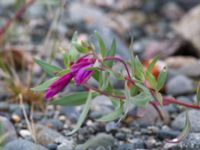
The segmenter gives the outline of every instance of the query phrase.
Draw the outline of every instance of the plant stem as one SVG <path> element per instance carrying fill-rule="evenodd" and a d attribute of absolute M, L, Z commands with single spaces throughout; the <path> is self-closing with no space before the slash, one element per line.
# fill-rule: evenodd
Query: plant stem
<path fill-rule="evenodd" d="M 163 96 L 163 105 L 175 104 L 186 107 L 196 109 L 200 109 L 200 106 L 194 105 L 187 103 L 179 101 L 172 97 L 167 97 Z M 104 91 L 102 91 L 98 89 L 87 84 L 82 85 L 88 89 L 90 89 L 97 92 L 98 93 L 106 96 L 110 96 L 116 98 L 120 100 L 124 100 L 125 98 L 125 96 L 123 95 L 118 96 L 116 95 L 111 94 Z M 151 101 L 150 104 L 154 106 L 161 106 L 161 104 L 159 102 L 155 101 Z"/>
<path fill-rule="evenodd" d="M 115 61 L 117 61 L 123 64 L 125 68 L 128 75 L 128 77 L 131 81 L 131 83 L 132 81 L 134 85 L 134 81 L 132 80 L 131 79 L 131 75 L 129 69 L 127 65 L 124 61 L 124 60 L 118 57 L 111 56 L 107 56 L 109 57 L 104 58 L 104 61 L 110 60 Z"/>

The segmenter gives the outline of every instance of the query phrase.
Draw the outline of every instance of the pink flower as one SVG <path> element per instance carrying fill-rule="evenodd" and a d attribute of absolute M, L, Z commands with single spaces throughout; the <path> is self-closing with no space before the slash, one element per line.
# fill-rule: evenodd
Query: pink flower
<path fill-rule="evenodd" d="M 73 76 L 71 73 L 69 73 L 63 76 L 57 80 L 52 84 L 48 87 L 48 89 L 45 93 L 45 99 L 47 99 L 47 100 L 54 96 L 63 89 L 64 89 L 65 86 L 68 85 Z"/>
<path fill-rule="evenodd" d="M 89 58 L 86 56 L 84 56 L 80 58 L 71 66 L 71 69 L 69 73 L 61 77 L 52 84 L 49 87 L 45 93 L 45 98 L 48 100 L 52 97 L 54 96 L 62 90 L 69 84 L 70 80 L 74 77 L 75 84 L 77 85 L 81 85 L 85 83 L 91 77 L 93 73 L 94 72 L 90 70 L 86 70 L 91 67 L 92 67 L 96 60 L 93 58 Z"/>

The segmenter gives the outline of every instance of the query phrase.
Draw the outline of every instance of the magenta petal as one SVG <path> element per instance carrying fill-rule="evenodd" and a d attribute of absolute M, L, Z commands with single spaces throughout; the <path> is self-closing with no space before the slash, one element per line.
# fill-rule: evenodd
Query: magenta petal
<path fill-rule="evenodd" d="M 75 84 L 78 85 L 84 84 L 86 81 L 87 83 L 87 81 L 91 76 L 93 72 L 94 71 L 86 70 L 91 67 L 93 66 L 91 65 L 84 67 L 79 70 L 75 76 L 75 80 L 74 78 L 75 82 Z"/>
<path fill-rule="evenodd" d="M 45 93 L 45 99 L 48 100 L 52 97 L 54 96 L 59 92 L 68 84 L 69 84 L 69 83 L 73 76 L 71 73 L 69 73 L 63 76 L 57 80 L 52 84 L 50 85 L 48 89 Z"/>

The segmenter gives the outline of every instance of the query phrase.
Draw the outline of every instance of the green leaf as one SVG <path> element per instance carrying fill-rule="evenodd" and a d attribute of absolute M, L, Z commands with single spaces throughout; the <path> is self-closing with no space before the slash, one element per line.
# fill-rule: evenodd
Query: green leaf
<path fill-rule="evenodd" d="M 101 72 L 98 70 L 96 70 L 92 75 L 92 76 L 98 83 L 100 76 Z"/>
<path fill-rule="evenodd" d="M 70 66 L 70 56 L 66 54 L 63 54 L 63 58 L 65 67 L 68 69 Z"/>
<path fill-rule="evenodd" d="M 157 87 L 157 82 L 154 76 L 153 74 L 152 76 L 152 73 L 148 71 L 146 73 L 146 79 L 149 83 L 151 87 L 155 90 L 157 88 L 156 85 Z"/>
<path fill-rule="evenodd" d="M 78 131 L 81 126 L 86 118 L 90 108 L 92 97 L 92 92 L 89 92 L 85 105 L 83 110 L 81 114 L 75 127 L 69 134 L 68 132 L 68 135 L 72 135 L 73 134 L 77 131 Z"/>
<path fill-rule="evenodd" d="M 62 70 L 58 67 L 54 66 L 42 61 L 43 60 L 35 59 L 34 59 L 37 64 L 46 72 L 50 75 L 52 75 L 52 76 L 56 73 Z"/>
<path fill-rule="evenodd" d="M 157 86 L 156 88 L 158 92 L 162 87 L 163 87 L 166 81 L 167 77 L 167 72 L 165 68 L 164 68 L 160 73 L 158 77 Z"/>
<path fill-rule="evenodd" d="M 99 32 L 95 32 L 96 37 L 98 41 L 101 55 L 104 57 L 106 56 L 106 47 L 103 40 L 99 34 L 97 33 Z"/>
<path fill-rule="evenodd" d="M 107 87 L 109 83 L 109 72 L 105 71 L 103 71 L 102 74 L 102 81 L 101 90 L 105 90 Z"/>
<path fill-rule="evenodd" d="M 121 117 L 123 113 L 123 108 L 120 102 L 119 104 L 115 109 L 114 111 L 109 114 L 106 115 L 98 119 L 97 120 L 97 121 L 106 122 L 113 121 Z"/>
<path fill-rule="evenodd" d="M 130 92 L 131 96 L 135 96 L 138 92 L 139 91 L 137 86 L 135 86 L 133 85 L 130 90 Z"/>
<path fill-rule="evenodd" d="M 107 51 L 107 56 L 115 56 L 116 52 L 116 42 L 114 38 L 113 40 L 109 51 Z M 106 65 L 111 68 L 112 68 L 113 64 L 113 61 L 109 61 L 105 63 L 107 64 Z"/>
<path fill-rule="evenodd" d="M 76 43 L 78 42 L 74 42 L 72 43 L 73 45 L 76 49 L 78 51 L 81 53 L 86 53 L 90 50 L 88 48 L 83 46 L 83 45 Z"/>
<path fill-rule="evenodd" d="M 117 40 L 113 39 L 110 49 L 107 53 L 107 56 L 115 56 L 116 52 L 116 41 Z"/>
<path fill-rule="evenodd" d="M 151 72 L 156 63 L 159 59 L 159 56 L 155 56 L 157 57 L 154 57 L 150 64 L 148 65 L 147 72 Z"/>
<path fill-rule="evenodd" d="M 187 110 L 186 112 L 186 116 L 184 128 L 180 135 L 178 137 L 171 140 L 167 139 L 169 140 L 166 140 L 167 142 L 172 143 L 178 143 L 188 136 L 189 133 L 191 129 L 191 126 L 188 114 Z"/>
<path fill-rule="evenodd" d="M 130 45 L 128 51 L 129 49 L 130 60 L 133 61 L 134 61 L 134 56 L 133 43 L 134 45 L 133 37 L 131 37 L 131 40 Z"/>
<path fill-rule="evenodd" d="M 75 61 L 79 55 L 78 51 L 76 49 L 73 45 L 73 43 L 77 41 L 78 34 L 77 30 L 76 33 L 75 31 L 72 37 L 72 39 L 70 43 L 71 43 L 71 47 L 69 51 L 69 53 L 71 61 Z"/>
<path fill-rule="evenodd" d="M 200 104 L 200 82 L 197 87 L 197 91 L 196 95 L 197 103 L 198 107 Z"/>
<path fill-rule="evenodd" d="M 60 99 L 55 100 L 51 102 L 50 103 L 50 104 L 55 105 L 70 106 L 76 106 L 81 105 L 85 103 L 89 93 L 87 92 L 75 92 L 77 93 L 73 93 L 60 98 Z M 96 93 L 92 93 L 92 98 L 96 97 L 97 95 Z"/>
<path fill-rule="evenodd" d="M 47 90 L 50 85 L 60 77 L 54 77 L 41 84 L 33 88 L 31 88 L 32 91 L 36 91 L 39 92 Z"/>
<path fill-rule="evenodd" d="M 144 70 L 143 66 L 137 56 L 136 56 L 134 60 L 134 67 L 135 71 L 134 69 L 135 72 L 134 72 L 137 79 L 142 80 L 140 81 L 144 81 Z"/>
<path fill-rule="evenodd" d="M 134 56 L 133 43 L 133 37 L 131 37 L 131 42 L 129 48 L 130 61 L 129 64 L 131 71 L 132 75 L 136 76 L 135 75 L 135 71 L 134 67 L 135 69 L 134 64 Z"/>
<path fill-rule="evenodd" d="M 146 93 L 150 92 L 149 91 L 142 83 L 136 82 L 135 85 L 140 88 L 140 89 Z"/>
<path fill-rule="evenodd" d="M 141 93 L 133 97 L 131 97 L 131 101 L 135 106 L 142 107 L 146 107 L 146 106 L 149 102 L 150 100 L 151 102 L 152 97 L 150 93 L 141 92 Z"/>
<path fill-rule="evenodd" d="M 113 78 L 114 77 L 119 80 L 124 80 L 124 77 L 119 73 L 115 72 L 111 70 L 107 70 L 110 74 Z"/>

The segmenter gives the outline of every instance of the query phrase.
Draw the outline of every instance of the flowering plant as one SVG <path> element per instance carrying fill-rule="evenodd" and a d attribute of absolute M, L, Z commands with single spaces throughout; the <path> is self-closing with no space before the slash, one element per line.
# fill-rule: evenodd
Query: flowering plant
<path fill-rule="evenodd" d="M 35 91 L 45 91 L 45 99 L 51 104 L 55 105 L 76 106 L 85 104 L 79 120 L 73 131 L 68 134 L 73 134 L 80 128 L 90 109 L 90 101 L 99 95 L 104 95 L 110 98 L 114 108 L 113 112 L 97 120 L 102 121 L 111 121 L 125 117 L 126 113 L 129 109 L 129 106 L 145 108 L 149 104 L 156 108 L 159 114 L 162 115 L 161 111 L 158 107 L 160 106 L 172 104 L 172 103 L 186 107 L 197 109 L 200 109 L 200 93 L 198 89 L 197 94 L 197 104 L 190 104 L 178 101 L 172 97 L 162 96 L 161 92 L 160 92 L 164 85 L 167 77 L 166 66 L 158 72 L 156 77 L 153 70 L 159 57 L 153 58 L 145 68 L 138 57 L 134 56 L 133 52 L 130 48 L 129 51 L 130 59 L 125 61 L 120 57 L 116 55 L 116 44 L 114 39 L 109 49 L 107 49 L 102 39 L 97 32 L 95 33 L 99 46 L 99 52 L 97 52 L 95 47 L 87 41 L 77 42 L 76 36 L 73 37 L 72 43 L 72 47 L 68 53 L 63 55 L 64 63 L 66 68 L 62 69 L 39 60 L 35 59 L 36 63 L 40 65 L 52 78 L 33 89 Z M 83 92 L 69 93 L 65 96 L 52 100 L 52 98 L 65 88 L 68 84 L 72 84 L 76 86 L 81 86 L 87 89 Z M 167 141 L 170 142 L 177 142 L 184 138 L 189 132 L 190 128 L 190 124 L 187 113 L 186 115 L 186 121 L 184 131 L 175 139 Z M 119 90 L 115 89 L 111 82 L 110 78 L 115 78 L 118 80 L 124 81 L 124 89 Z M 98 83 L 98 87 L 94 87 L 86 82 L 92 78 Z M 114 69 L 114 63 L 122 64 L 124 69 L 120 70 Z"/>

